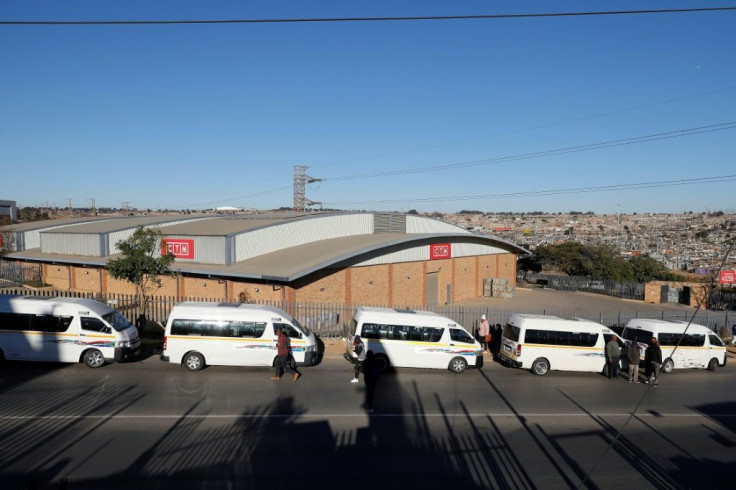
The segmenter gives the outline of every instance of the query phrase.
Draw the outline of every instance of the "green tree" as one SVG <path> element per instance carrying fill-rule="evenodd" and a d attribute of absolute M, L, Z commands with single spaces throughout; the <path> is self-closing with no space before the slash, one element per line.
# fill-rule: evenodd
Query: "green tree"
<path fill-rule="evenodd" d="M 135 285 L 142 299 L 142 314 L 138 321 L 139 327 L 144 326 L 152 295 L 161 288 L 162 284 L 160 276 L 165 275 L 171 275 L 170 266 L 174 261 L 174 255 L 170 252 L 160 254 L 163 234 L 160 230 L 139 226 L 136 230 L 128 239 L 119 241 L 116 245 L 122 254 L 120 258 L 110 260 L 107 265 L 109 274 L 116 279 L 125 280 Z"/>
<path fill-rule="evenodd" d="M 664 264 L 658 261 L 647 254 L 632 257 L 629 261 L 632 267 L 635 282 L 646 282 L 655 280 L 676 281 L 682 281 L 683 277 L 670 271 Z"/>
<path fill-rule="evenodd" d="M 634 276 L 632 267 L 617 251 L 612 245 L 586 245 L 576 242 L 566 242 L 558 245 L 541 246 L 536 249 L 531 257 L 525 257 L 519 260 L 519 269 L 538 272 L 542 270 L 563 272 L 572 276 L 584 276 L 596 279 L 609 279 L 621 281 L 632 281 Z"/>

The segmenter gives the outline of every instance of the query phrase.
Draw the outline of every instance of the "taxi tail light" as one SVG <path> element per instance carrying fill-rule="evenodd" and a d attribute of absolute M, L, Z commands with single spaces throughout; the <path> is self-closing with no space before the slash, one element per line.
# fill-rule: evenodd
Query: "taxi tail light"
<path fill-rule="evenodd" d="M 164 336 L 163 341 L 163 349 L 164 351 L 167 350 L 167 338 L 168 337 Z"/>
<path fill-rule="evenodd" d="M 522 349 L 522 345 L 520 344 L 517 345 L 516 353 L 516 357 L 520 357 L 521 355 Z"/>

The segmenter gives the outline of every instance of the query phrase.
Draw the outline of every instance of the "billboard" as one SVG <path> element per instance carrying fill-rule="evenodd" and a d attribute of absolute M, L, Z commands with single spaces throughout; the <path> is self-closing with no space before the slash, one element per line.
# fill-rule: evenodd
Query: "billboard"
<path fill-rule="evenodd" d="M 161 252 L 163 256 L 167 251 L 172 253 L 178 259 L 194 259 L 194 239 L 175 239 L 167 238 L 162 240 L 161 245 L 162 243 Z"/>
<path fill-rule="evenodd" d="M 719 283 L 722 284 L 732 284 L 736 283 L 736 270 L 723 270 L 720 272 Z"/>
<path fill-rule="evenodd" d="M 430 260 L 445 259 L 451 258 L 451 243 L 439 243 L 435 244 L 430 244 Z"/>

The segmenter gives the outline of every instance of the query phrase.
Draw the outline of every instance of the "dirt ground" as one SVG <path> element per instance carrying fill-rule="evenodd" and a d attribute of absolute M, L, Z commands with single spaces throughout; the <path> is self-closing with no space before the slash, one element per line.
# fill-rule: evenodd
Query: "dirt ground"
<path fill-rule="evenodd" d="M 516 288 L 513 299 L 506 299 L 482 297 L 453 303 L 454 306 L 487 306 L 498 310 L 522 312 L 526 310 L 536 310 L 563 311 L 577 314 L 584 313 L 605 313 L 626 312 L 654 313 L 663 311 L 671 313 L 676 312 L 693 312 L 694 308 L 678 304 L 649 304 L 642 301 L 624 299 L 591 293 L 558 291 L 545 288 Z"/>

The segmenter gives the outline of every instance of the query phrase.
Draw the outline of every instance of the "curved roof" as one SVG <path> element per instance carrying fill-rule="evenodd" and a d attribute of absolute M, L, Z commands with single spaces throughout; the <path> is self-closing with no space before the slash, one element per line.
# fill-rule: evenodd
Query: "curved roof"
<path fill-rule="evenodd" d="M 80 252 L 85 250 L 73 237 L 80 232 L 92 239 L 97 234 L 102 238 L 122 226 L 139 225 L 158 226 L 167 238 L 191 237 L 194 258 L 185 257 L 171 265 L 173 271 L 191 274 L 242 278 L 281 282 L 289 282 L 323 269 L 373 264 L 429 260 L 429 244 L 453 243 L 453 257 L 506 253 L 529 254 L 527 250 L 511 242 L 494 237 L 475 235 L 460 227 L 431 218 L 393 213 L 355 213 L 289 214 L 256 215 L 241 217 L 202 217 L 184 220 L 168 217 L 119 222 L 91 223 L 62 229 L 54 239 L 60 246 L 25 251 L 12 254 L 7 258 L 50 263 L 86 265 L 96 267 L 105 266 L 108 260 L 119 257 L 119 254 L 91 256 Z M 71 231 L 66 239 L 63 231 Z"/>
<path fill-rule="evenodd" d="M 226 266 L 203 264 L 174 264 L 171 269 L 185 273 L 226 275 L 233 277 L 288 282 L 301 278 L 319 270 L 331 267 L 346 267 L 361 262 L 376 252 L 389 252 L 445 241 L 455 243 L 463 242 L 483 244 L 503 249 L 510 253 L 521 254 L 529 254 L 527 250 L 504 240 L 476 235 L 458 234 L 396 234 L 362 235 L 328 239 L 280 250 Z"/>

